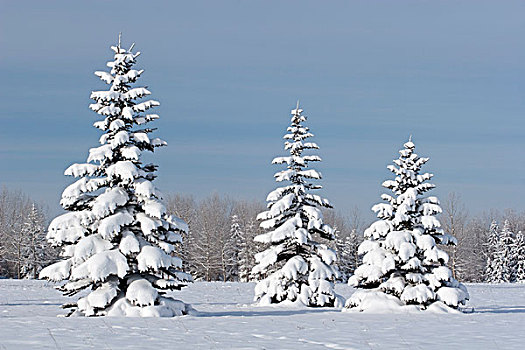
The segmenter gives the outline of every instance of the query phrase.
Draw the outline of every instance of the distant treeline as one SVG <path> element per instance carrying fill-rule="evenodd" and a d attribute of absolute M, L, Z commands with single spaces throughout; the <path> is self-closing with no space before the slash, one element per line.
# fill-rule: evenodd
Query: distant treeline
<path fill-rule="evenodd" d="M 184 269 L 197 280 L 216 281 L 247 281 L 251 279 L 249 272 L 255 263 L 254 254 L 262 250 L 252 238 L 263 232 L 255 217 L 267 207 L 262 201 L 248 201 L 217 194 L 213 194 L 203 199 L 197 199 L 188 195 L 169 195 L 165 200 L 168 211 L 185 220 L 190 228 L 178 250 L 184 261 Z M 47 227 L 51 219 L 41 203 L 37 203 L 24 193 L 3 188 L 0 192 L 0 277 L 13 278 L 34 278 L 42 268 L 59 259 L 57 250 L 48 244 L 45 238 Z M 495 223 L 506 224 L 513 234 L 525 231 L 525 212 L 511 209 L 487 211 L 477 215 L 470 214 L 458 195 L 453 193 L 441 201 L 443 212 L 440 219 L 445 231 L 455 236 L 459 244 L 449 250 L 450 258 L 449 264 L 456 278 L 465 282 L 477 282 L 492 281 L 487 274 L 487 262 L 494 248 L 490 238 Z M 364 221 L 363 209 L 356 208 L 349 213 L 342 213 L 336 209 L 324 211 L 325 222 L 336 229 L 337 239 L 327 243 L 337 251 L 342 282 L 352 274 L 358 262 L 357 248 L 369 223 Z"/>

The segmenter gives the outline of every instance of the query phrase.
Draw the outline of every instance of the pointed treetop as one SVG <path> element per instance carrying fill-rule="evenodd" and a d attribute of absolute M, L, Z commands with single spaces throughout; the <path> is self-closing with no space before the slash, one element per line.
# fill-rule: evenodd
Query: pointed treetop
<path fill-rule="evenodd" d="M 299 116 L 302 112 L 302 109 L 299 108 L 300 102 L 298 98 L 296 105 L 296 108 L 291 111 L 291 114 L 295 116 Z"/>
<path fill-rule="evenodd" d="M 118 41 L 118 48 L 120 51 L 121 45 L 121 36 L 122 32 L 119 32 Z"/>
<path fill-rule="evenodd" d="M 414 143 L 412 141 L 412 134 L 409 135 L 409 139 L 403 146 L 407 149 L 414 149 L 415 147 Z"/>

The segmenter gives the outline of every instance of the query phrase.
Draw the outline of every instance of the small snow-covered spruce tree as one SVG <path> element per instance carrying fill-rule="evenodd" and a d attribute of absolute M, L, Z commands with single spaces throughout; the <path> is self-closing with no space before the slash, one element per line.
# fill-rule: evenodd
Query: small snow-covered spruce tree
<path fill-rule="evenodd" d="M 387 202 L 374 205 L 372 209 L 380 219 L 372 224 L 365 232 L 365 239 L 359 247 L 359 253 L 364 255 L 361 264 L 349 280 L 349 284 L 358 288 L 346 304 L 347 309 L 363 311 L 396 310 L 412 309 L 417 310 L 450 310 L 464 304 L 469 297 L 466 288 L 453 278 L 451 271 L 447 266 L 448 256 L 445 251 L 439 248 L 438 244 L 455 244 L 455 238 L 445 233 L 435 215 L 441 212 L 438 199 L 434 197 L 424 197 L 423 194 L 432 189 L 434 185 L 427 182 L 434 175 L 427 173 L 421 173 L 421 167 L 429 160 L 414 153 L 415 145 L 410 139 L 400 151 L 400 156 L 388 169 L 395 174 L 395 179 L 385 181 L 382 186 L 392 191 L 393 195 L 383 194 L 381 198 Z"/>
<path fill-rule="evenodd" d="M 180 271 L 181 259 L 173 255 L 175 245 L 181 242 L 181 233 L 187 230 L 187 226 L 182 220 L 167 214 L 159 192 L 153 184 L 157 167 L 153 164 L 142 164 L 141 153 L 166 145 L 166 141 L 148 136 L 154 130 L 145 126 L 148 122 L 157 119 L 159 115 L 143 113 L 160 103 L 153 100 L 141 100 L 151 92 L 143 87 L 131 87 L 144 71 L 132 69 L 140 53 L 121 47 L 119 35 L 119 44 L 110 48 L 114 51 L 114 59 L 107 64 L 111 72 L 96 71 L 96 75 L 109 85 L 109 90 L 92 92 L 91 97 L 95 102 L 89 107 L 103 118 L 93 125 L 105 133 L 99 138 L 101 146 L 90 149 L 87 163 L 71 165 L 64 174 L 80 178 L 65 189 L 62 195 L 61 204 L 68 212 L 54 219 L 49 226 L 48 239 L 55 245 L 62 247 L 63 260 L 41 270 L 40 277 L 55 281 L 68 281 L 58 288 L 69 296 L 86 289 L 91 290 L 76 302 L 65 306 L 72 309 L 70 314 L 90 316 L 161 316 L 170 317 L 187 313 L 190 306 L 165 295 L 165 290 L 179 289 L 191 280 L 190 276 Z"/>
<path fill-rule="evenodd" d="M 312 183 L 309 179 L 321 179 L 321 174 L 308 166 L 310 162 L 322 161 L 318 155 L 302 155 L 305 150 L 318 149 L 316 143 L 304 141 L 313 136 L 303 124 L 306 120 L 306 116 L 302 115 L 302 109 L 298 107 L 292 110 L 291 126 L 287 129 L 288 133 L 284 136 L 286 150 L 290 151 L 290 156 L 274 158 L 272 164 L 287 164 L 287 169 L 274 174 L 277 182 L 289 182 L 287 186 L 279 187 L 267 196 L 268 210 L 259 214 L 257 219 L 262 220 L 261 227 L 269 232 L 255 236 L 255 241 L 266 244 L 267 249 L 255 255 L 257 265 L 251 270 L 255 278 L 263 278 L 257 284 L 255 290 L 255 299 L 259 305 L 275 304 L 282 302 L 300 304 L 313 307 L 338 306 L 342 303 L 340 298 L 334 291 L 334 281 L 339 275 L 335 266 L 336 253 L 325 245 L 316 241 L 316 236 L 329 240 L 334 240 L 334 230 L 323 222 L 321 211 L 318 207 L 331 207 L 329 201 L 311 193 L 312 190 L 321 189 L 320 185 Z"/>

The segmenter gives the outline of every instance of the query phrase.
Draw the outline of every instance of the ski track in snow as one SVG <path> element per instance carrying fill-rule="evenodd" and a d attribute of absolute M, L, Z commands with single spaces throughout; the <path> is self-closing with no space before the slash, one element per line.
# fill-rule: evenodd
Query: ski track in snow
<path fill-rule="evenodd" d="M 147 349 L 151 348 L 176 349 L 434 349 L 448 348 L 469 349 L 522 349 L 525 338 L 525 285 L 513 284 L 490 285 L 486 284 L 468 284 L 471 300 L 469 306 L 474 308 L 474 313 L 461 315 L 439 314 L 375 314 L 341 313 L 338 309 L 322 308 L 298 308 L 256 307 L 251 305 L 254 284 L 243 283 L 197 282 L 182 291 L 174 293 L 176 297 L 190 303 L 198 311 L 197 315 L 172 318 L 124 318 L 108 317 L 86 318 L 62 318 L 55 315 L 65 313 L 59 306 L 68 299 L 52 288 L 52 284 L 42 281 L 0 280 L 0 349 Z M 338 285 L 336 291 L 348 298 L 354 290 L 346 285 Z"/>

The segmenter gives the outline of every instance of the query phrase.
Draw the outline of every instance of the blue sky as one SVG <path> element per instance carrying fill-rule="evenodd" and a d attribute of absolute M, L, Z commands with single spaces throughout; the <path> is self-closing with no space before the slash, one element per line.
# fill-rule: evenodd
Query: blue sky
<path fill-rule="evenodd" d="M 289 121 L 289 112 L 299 98 L 324 161 L 317 167 L 324 174 L 323 192 L 341 212 L 357 206 L 365 213 L 379 199 L 380 183 L 391 175 L 385 168 L 411 133 L 419 154 L 431 158 L 425 170 L 435 173 L 436 196 L 458 191 L 472 213 L 491 208 L 524 208 L 525 200 L 525 26 L 523 1 L 212 1 L 74 1 L 0 1 L 0 123 L 0 185 L 23 190 L 56 211 L 62 189 L 73 180 L 62 175 L 68 164 L 86 160 L 88 149 L 97 145 L 99 132 L 91 126 L 98 116 L 88 109 L 90 91 L 105 88 L 92 72 L 104 68 L 120 30 L 125 46 L 134 42 L 142 53 L 138 65 L 146 70 L 140 82 L 152 90 L 152 97 L 160 101 L 157 136 L 166 139 L 170 145 L 154 154 L 160 168 L 157 186 L 166 193 L 177 192 L 204 196 L 215 191 L 236 197 L 263 200 L 274 187 L 273 174 L 279 167 L 270 165 L 271 159 L 282 152 L 282 137 Z"/>

